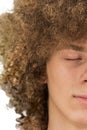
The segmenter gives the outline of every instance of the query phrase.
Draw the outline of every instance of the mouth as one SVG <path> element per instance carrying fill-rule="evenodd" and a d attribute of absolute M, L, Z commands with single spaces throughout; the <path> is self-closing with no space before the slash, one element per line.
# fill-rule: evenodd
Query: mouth
<path fill-rule="evenodd" d="M 87 95 L 74 95 L 73 97 L 81 103 L 85 105 L 87 105 Z"/>

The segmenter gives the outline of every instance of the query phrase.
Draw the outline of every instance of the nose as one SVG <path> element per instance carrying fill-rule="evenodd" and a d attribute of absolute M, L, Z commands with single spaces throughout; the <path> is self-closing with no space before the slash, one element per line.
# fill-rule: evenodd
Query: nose
<path fill-rule="evenodd" d="M 87 61 L 80 66 L 81 67 L 79 71 L 80 72 L 80 76 L 82 83 L 86 83 L 87 85 Z"/>

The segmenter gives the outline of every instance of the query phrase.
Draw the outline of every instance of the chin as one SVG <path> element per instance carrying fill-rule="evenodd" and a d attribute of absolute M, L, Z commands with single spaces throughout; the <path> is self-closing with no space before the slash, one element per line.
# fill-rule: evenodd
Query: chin
<path fill-rule="evenodd" d="M 86 125 L 87 127 L 87 110 L 82 110 L 80 111 L 79 111 L 73 114 L 71 118 L 72 121 L 80 125 Z"/>

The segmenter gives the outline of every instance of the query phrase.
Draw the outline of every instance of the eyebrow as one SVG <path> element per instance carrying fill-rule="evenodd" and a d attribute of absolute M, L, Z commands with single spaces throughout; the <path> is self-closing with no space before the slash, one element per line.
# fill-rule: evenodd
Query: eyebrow
<path fill-rule="evenodd" d="M 85 49 L 81 46 L 76 45 L 72 44 L 71 45 L 70 43 L 69 48 L 74 50 L 83 52 L 84 50 Z"/>

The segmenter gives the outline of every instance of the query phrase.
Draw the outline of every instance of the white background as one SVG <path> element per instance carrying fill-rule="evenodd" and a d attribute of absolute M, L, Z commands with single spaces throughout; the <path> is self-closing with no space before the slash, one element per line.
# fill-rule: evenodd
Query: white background
<path fill-rule="evenodd" d="M 9 12 L 8 11 L 13 9 L 13 2 L 15 1 L 11 0 L 0 0 L 0 14 L 5 12 Z"/>
<path fill-rule="evenodd" d="M 18 115 L 14 112 L 14 109 L 9 109 L 6 104 L 8 104 L 9 98 L 6 96 L 4 91 L 0 90 L 0 130 L 17 130 L 16 126 L 15 128 L 16 123 L 15 119 L 18 117 L 20 116 Z M 0 0 L 0 15 L 3 13 L 8 12 L 12 12 L 13 6 L 13 0 Z M 0 72 L 1 74 L 3 70 L 3 66 L 1 62 L 0 63 Z"/>

